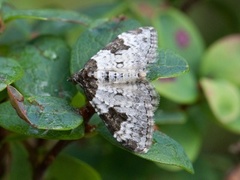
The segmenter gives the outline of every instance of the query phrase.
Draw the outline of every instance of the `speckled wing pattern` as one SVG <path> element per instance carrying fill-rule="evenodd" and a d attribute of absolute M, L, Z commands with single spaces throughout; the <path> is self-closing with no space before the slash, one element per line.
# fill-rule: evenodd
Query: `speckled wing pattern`
<path fill-rule="evenodd" d="M 101 50 L 88 61 L 82 70 L 72 76 L 72 80 L 81 85 L 83 88 L 90 103 L 94 108 L 116 140 L 122 144 L 125 147 L 133 151 L 141 153 L 146 153 L 149 149 L 152 143 L 153 128 L 154 124 L 153 118 L 153 114 L 159 103 L 159 99 L 157 94 L 146 78 L 147 70 L 148 65 L 155 62 L 157 54 L 157 34 L 153 27 L 140 27 L 140 28 L 120 34 L 115 40 L 108 44 L 105 48 Z"/>

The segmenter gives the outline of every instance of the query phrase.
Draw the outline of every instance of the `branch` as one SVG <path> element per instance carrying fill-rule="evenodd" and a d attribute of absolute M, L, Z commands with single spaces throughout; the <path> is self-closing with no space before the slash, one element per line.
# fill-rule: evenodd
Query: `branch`
<path fill-rule="evenodd" d="M 54 160 L 59 153 L 60 153 L 62 149 L 68 145 L 68 144 L 72 142 L 71 140 L 61 140 L 57 142 L 52 149 L 48 152 L 43 160 L 37 167 L 35 170 L 33 177 L 34 180 L 41 180 L 46 170 L 49 166 Z"/>

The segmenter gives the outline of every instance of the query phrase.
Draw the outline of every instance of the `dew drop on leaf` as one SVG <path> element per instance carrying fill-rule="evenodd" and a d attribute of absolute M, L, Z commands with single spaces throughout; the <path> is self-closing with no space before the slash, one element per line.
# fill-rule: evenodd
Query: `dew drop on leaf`
<path fill-rule="evenodd" d="M 43 53 L 44 56 L 49 59 L 53 60 L 57 58 L 57 54 L 53 51 L 49 50 L 45 50 Z"/>

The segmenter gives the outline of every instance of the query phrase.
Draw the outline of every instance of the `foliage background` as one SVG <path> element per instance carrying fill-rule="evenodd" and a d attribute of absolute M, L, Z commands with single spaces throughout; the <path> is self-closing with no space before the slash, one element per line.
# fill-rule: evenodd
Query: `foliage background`
<path fill-rule="evenodd" d="M 10 0 L 9 2 L 19 9 L 59 8 L 76 10 L 94 18 L 111 18 L 120 15 L 126 15 L 138 19 L 141 23 L 155 26 L 159 33 L 160 47 L 167 48 L 175 51 L 186 59 L 190 65 L 190 73 L 174 79 L 170 79 L 153 82 L 161 96 L 161 102 L 160 107 L 163 111 L 161 121 L 157 122 L 159 129 L 180 143 L 193 163 L 195 174 L 190 174 L 182 170 L 153 163 L 133 155 L 114 146 L 100 136 L 87 137 L 79 142 L 73 142 L 64 149 L 61 157 L 66 164 L 55 163 L 64 168 L 73 167 L 71 157 L 77 157 L 79 161 L 75 161 L 83 172 L 76 170 L 80 176 L 91 174 L 88 178 L 119 179 L 219 179 L 239 177 L 239 144 L 240 122 L 240 97 L 239 93 L 240 43 L 239 29 L 240 23 L 239 2 L 232 0 L 220 0 L 198 1 L 190 0 L 182 1 L 178 0 L 160 1 L 125 1 L 131 10 L 121 6 L 121 1 L 110 1 L 96 0 L 79 2 L 75 0 L 63 1 L 50 1 Z M 18 162 L 23 161 L 14 157 L 24 158 L 25 151 L 19 143 L 12 143 L 12 159 Z M 73 46 L 81 29 L 71 29 L 67 39 L 69 46 Z M 14 163 L 17 167 L 10 166 L 12 172 L 19 172 L 24 174 L 20 164 Z M 173 29 L 180 29 L 179 44 L 176 43 Z M 46 151 L 45 147 L 51 147 L 54 141 L 48 141 L 46 146 L 40 147 L 37 151 Z M 154 21 L 151 15 L 159 12 L 159 21 Z M 18 178 L 11 175 L 11 179 Z"/>

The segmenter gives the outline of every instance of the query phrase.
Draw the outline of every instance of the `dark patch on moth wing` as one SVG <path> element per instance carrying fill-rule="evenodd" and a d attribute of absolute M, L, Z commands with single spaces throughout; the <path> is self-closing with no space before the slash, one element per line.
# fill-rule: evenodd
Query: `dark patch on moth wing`
<path fill-rule="evenodd" d="M 123 39 L 117 38 L 112 42 L 110 43 L 102 50 L 110 50 L 111 53 L 116 54 L 118 51 L 123 50 L 127 50 L 131 47 L 124 45 L 124 43 Z"/>
<path fill-rule="evenodd" d="M 113 135 L 115 131 L 119 131 L 121 126 L 121 123 L 127 120 L 128 116 L 124 113 L 117 112 L 114 108 L 110 107 L 108 113 L 104 113 L 99 115 L 100 117 L 101 118 L 102 118 L 108 129 Z"/>
<path fill-rule="evenodd" d="M 140 151 L 141 150 L 137 151 L 137 147 L 138 145 L 136 144 L 139 144 L 135 141 L 128 139 L 126 141 L 122 141 L 121 144 L 126 148 L 133 151 L 137 152 L 142 152 Z"/>
<path fill-rule="evenodd" d="M 143 42 L 147 43 L 148 41 L 146 40 L 149 40 L 145 37 L 141 40 L 143 40 Z"/>
<path fill-rule="evenodd" d="M 94 59 L 90 59 L 85 65 L 83 69 L 82 69 L 78 72 L 73 75 L 71 80 L 76 83 L 80 85 L 83 88 L 88 99 L 90 101 L 92 100 L 96 93 L 96 91 L 98 87 L 97 83 L 97 79 L 94 76 L 94 72 L 96 72 L 97 68 L 97 64 L 95 60 Z"/>

